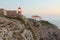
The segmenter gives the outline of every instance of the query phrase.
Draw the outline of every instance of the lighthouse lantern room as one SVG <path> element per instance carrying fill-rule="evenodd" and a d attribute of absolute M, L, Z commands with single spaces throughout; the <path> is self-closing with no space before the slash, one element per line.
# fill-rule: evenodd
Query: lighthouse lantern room
<path fill-rule="evenodd" d="M 21 14 L 22 12 L 22 10 L 20 6 L 18 8 L 18 14 Z"/>

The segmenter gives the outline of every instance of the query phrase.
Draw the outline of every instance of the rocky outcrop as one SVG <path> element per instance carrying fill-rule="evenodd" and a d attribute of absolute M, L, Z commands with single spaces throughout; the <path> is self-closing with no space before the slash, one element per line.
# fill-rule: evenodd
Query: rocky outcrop
<path fill-rule="evenodd" d="M 0 19 L 0 40 L 60 40 L 60 31 L 57 27 L 57 26 L 53 24 L 48 22 L 49 21 L 45 21 L 43 20 L 37 21 L 33 19 L 30 19 L 26 18 L 22 15 L 17 15 L 15 18 L 13 17 L 1 16 Z"/>

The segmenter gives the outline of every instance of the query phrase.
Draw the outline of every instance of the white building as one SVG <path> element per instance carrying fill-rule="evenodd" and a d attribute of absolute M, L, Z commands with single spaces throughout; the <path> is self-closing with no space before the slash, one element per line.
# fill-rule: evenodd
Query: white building
<path fill-rule="evenodd" d="M 33 18 L 31 19 L 34 19 L 38 21 L 42 20 L 41 19 L 41 16 L 35 15 L 31 17 Z"/>

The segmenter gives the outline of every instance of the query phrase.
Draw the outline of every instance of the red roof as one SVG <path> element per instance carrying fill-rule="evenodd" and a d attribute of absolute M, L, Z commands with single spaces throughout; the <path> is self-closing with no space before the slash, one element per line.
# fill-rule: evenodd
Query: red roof
<path fill-rule="evenodd" d="M 39 18 L 41 16 L 35 15 L 31 17 L 35 18 L 33 17 L 38 17 Z"/>
<path fill-rule="evenodd" d="M 19 9 L 21 9 L 20 5 L 18 8 Z"/>

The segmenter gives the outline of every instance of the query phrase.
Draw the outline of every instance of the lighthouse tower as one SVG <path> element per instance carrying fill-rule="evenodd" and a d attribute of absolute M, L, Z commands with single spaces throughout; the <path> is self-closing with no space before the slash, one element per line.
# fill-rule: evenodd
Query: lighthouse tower
<path fill-rule="evenodd" d="M 22 10 L 20 6 L 18 8 L 18 14 L 21 14 L 22 12 Z"/>

